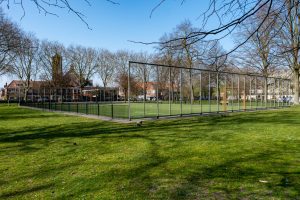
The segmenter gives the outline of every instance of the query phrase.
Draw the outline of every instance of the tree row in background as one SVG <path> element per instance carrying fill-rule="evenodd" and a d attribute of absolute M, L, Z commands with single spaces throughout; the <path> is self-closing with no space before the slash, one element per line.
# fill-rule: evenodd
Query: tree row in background
<path fill-rule="evenodd" d="M 233 52 L 228 52 L 221 46 L 221 41 L 190 36 L 195 33 L 200 33 L 202 30 L 193 26 L 191 22 L 187 20 L 178 25 L 172 32 L 163 35 L 155 49 L 155 53 L 151 54 L 144 52 L 134 52 L 123 50 L 112 52 L 106 49 L 98 49 L 77 45 L 67 47 L 57 42 L 45 41 L 39 41 L 33 34 L 24 32 L 15 24 L 5 17 L 1 11 L 0 16 L 0 75 L 11 74 L 24 81 L 25 93 L 29 88 L 30 80 L 42 80 L 50 82 L 53 78 L 52 66 L 53 56 L 57 54 L 62 56 L 63 74 L 71 69 L 75 71 L 82 87 L 86 86 L 93 77 L 99 78 L 104 88 L 111 86 L 119 87 L 127 97 L 128 82 L 132 82 L 131 86 L 133 90 L 138 90 L 138 83 L 142 81 L 147 83 L 153 80 L 153 72 L 148 71 L 145 67 L 136 69 L 135 77 L 128 77 L 128 64 L 129 60 L 185 67 L 188 71 L 184 78 L 187 83 L 192 89 L 189 99 L 194 99 L 193 76 L 193 68 L 208 69 L 215 71 L 227 71 L 253 73 L 261 73 L 266 79 L 270 76 L 282 75 L 282 71 L 290 69 L 285 78 L 294 75 L 295 98 L 297 103 L 299 91 L 299 64 L 298 60 L 299 42 L 299 21 L 297 16 L 299 6 L 287 1 L 284 5 L 287 12 L 279 12 L 275 9 L 270 11 L 266 5 L 253 15 L 245 20 L 233 34 L 236 39 L 236 44 L 239 45 L 241 40 L 246 42 Z M 159 75 L 162 79 L 169 73 L 174 77 L 178 77 L 178 70 L 173 69 L 169 72 L 161 71 Z M 172 87 L 177 84 L 174 79 Z"/>

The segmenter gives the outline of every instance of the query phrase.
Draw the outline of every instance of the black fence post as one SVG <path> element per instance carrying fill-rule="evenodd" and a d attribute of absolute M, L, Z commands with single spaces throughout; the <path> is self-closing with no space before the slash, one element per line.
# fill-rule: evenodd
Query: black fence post
<path fill-rule="evenodd" d="M 99 106 L 99 101 L 97 104 L 97 111 L 98 117 L 100 115 Z"/>
<path fill-rule="evenodd" d="M 88 103 L 86 103 L 86 114 L 88 114 Z"/>
<path fill-rule="evenodd" d="M 111 114 L 112 120 L 114 118 L 114 114 L 113 103 L 111 103 Z"/>
<path fill-rule="evenodd" d="M 78 114 L 79 109 L 78 111 L 78 103 L 76 103 L 76 111 Z"/>

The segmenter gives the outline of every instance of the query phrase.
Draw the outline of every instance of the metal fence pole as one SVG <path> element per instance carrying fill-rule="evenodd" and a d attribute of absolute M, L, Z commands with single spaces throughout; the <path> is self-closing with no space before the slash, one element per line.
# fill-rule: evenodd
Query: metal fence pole
<path fill-rule="evenodd" d="M 171 115 L 171 89 L 172 85 L 171 87 L 172 84 L 171 77 L 171 66 L 169 69 L 169 115 Z"/>
<path fill-rule="evenodd" d="M 113 100 L 113 96 L 111 98 L 111 116 L 112 120 L 114 117 L 114 113 Z M 114 90 L 111 91 L 112 95 L 115 95 L 114 94 Z"/>
<path fill-rule="evenodd" d="M 235 78 L 233 74 L 231 77 L 232 81 L 231 79 L 231 91 L 232 89 L 231 93 L 232 91 L 231 98 L 231 109 L 233 113 L 234 107 L 233 108 L 234 104 L 234 78 Z"/>
<path fill-rule="evenodd" d="M 202 108 L 202 74 L 200 70 L 200 76 L 199 74 L 200 78 L 199 76 L 200 80 L 200 91 L 199 89 L 200 97 L 200 109 L 201 115 L 203 111 Z"/>
<path fill-rule="evenodd" d="M 182 68 L 180 68 L 180 116 L 182 116 L 182 97 L 183 99 L 182 92 Z"/>
<path fill-rule="evenodd" d="M 51 110 L 51 88 L 49 88 L 49 110 Z"/>
<path fill-rule="evenodd" d="M 279 95 L 281 98 L 281 102 L 282 100 L 281 105 L 282 106 L 283 106 L 283 102 L 282 93 L 283 92 L 282 89 L 282 81 L 283 80 L 279 79 Z"/>
<path fill-rule="evenodd" d="M 145 69 L 145 67 L 143 67 L 143 114 L 145 119 L 146 111 L 145 113 L 146 107 L 145 109 L 146 104 L 145 106 L 146 97 L 145 82 L 146 81 L 145 78 L 146 74 Z"/>
<path fill-rule="evenodd" d="M 158 96 L 159 92 L 158 89 L 159 91 L 159 74 L 158 65 L 156 65 L 157 78 L 156 89 L 156 96 L 157 110 L 157 120 L 159 117 L 159 99 L 158 101 L 159 94 Z"/>
<path fill-rule="evenodd" d="M 238 74 L 238 96 L 237 94 L 238 98 L 238 110 L 240 110 L 240 77 Z"/>
<path fill-rule="evenodd" d="M 290 107 L 291 103 L 291 82 L 289 79 L 288 84 L 288 88 L 289 98 L 289 102 L 288 102 Z"/>
<path fill-rule="evenodd" d="M 18 97 L 19 105 L 20 107 L 20 101 L 21 103 L 20 96 L 20 87 L 18 87 Z"/>
<path fill-rule="evenodd" d="M 257 78 L 255 75 L 255 96 L 256 106 L 256 110 L 258 106 L 258 101 L 257 88 Z"/>
<path fill-rule="evenodd" d="M 192 115 L 193 111 L 192 107 L 193 103 L 193 93 L 192 78 L 192 69 L 190 69 L 190 82 L 189 80 L 190 84 L 190 105 L 191 103 L 190 108 L 190 112 Z"/>
<path fill-rule="evenodd" d="M 262 89 L 262 90 L 261 101 L 261 105 L 260 103 L 262 109 L 263 106 L 264 97 L 263 99 L 264 94 L 264 89 Z M 261 85 L 262 88 L 264 87 Z M 264 83 L 260 83 L 262 84 Z"/>
<path fill-rule="evenodd" d="M 208 86 L 209 88 L 208 87 L 209 91 L 209 112 L 211 112 L 211 82 L 210 84 L 211 80 L 210 81 L 211 78 L 210 71 L 208 75 L 209 75 L 208 79 L 209 77 L 209 82 Z"/>
<path fill-rule="evenodd" d="M 88 114 L 88 103 L 86 101 L 85 103 L 86 107 L 85 105 L 86 109 L 86 114 Z"/>
<path fill-rule="evenodd" d="M 223 103 L 224 107 L 223 105 L 223 111 L 226 112 L 227 112 L 227 76 L 225 73 L 224 80 L 224 88 L 225 86 L 223 97 Z"/>
<path fill-rule="evenodd" d="M 283 91 L 284 99 L 283 106 L 287 106 L 287 95 L 286 91 L 287 89 L 287 85 L 285 80 L 283 80 Z"/>
<path fill-rule="evenodd" d="M 217 72 L 217 79 L 216 77 L 217 81 L 217 112 L 219 112 L 219 72 Z"/>
<path fill-rule="evenodd" d="M 280 90 L 279 83 L 279 79 L 277 79 L 277 91 L 278 89 L 277 96 L 277 107 L 281 106 L 280 105 L 280 101 L 279 103 L 280 99 Z"/>
<path fill-rule="evenodd" d="M 244 76 L 244 93 L 243 106 L 245 111 L 247 108 L 247 104 L 246 106 L 247 101 L 246 92 L 246 76 Z"/>
<path fill-rule="evenodd" d="M 130 122 L 131 120 L 131 110 L 130 105 L 131 107 L 130 102 L 130 91 L 131 93 L 130 88 L 130 75 L 131 63 L 129 60 L 128 75 L 128 117 Z"/>
<path fill-rule="evenodd" d="M 276 90 L 276 80 L 274 77 L 273 91 L 273 99 L 274 97 L 273 104 L 274 109 L 276 106 L 276 95 L 275 90 L 276 92 L 275 88 Z"/>
<path fill-rule="evenodd" d="M 250 75 L 249 79 L 250 77 L 250 81 L 249 90 L 250 90 L 249 92 L 250 100 L 249 98 L 250 102 L 249 100 L 250 104 L 250 109 L 252 109 L 252 78 Z"/>
<path fill-rule="evenodd" d="M 43 107 L 45 110 L 45 88 L 44 86 L 43 93 L 44 91 L 43 100 Z"/>
<path fill-rule="evenodd" d="M 267 108 L 268 102 L 268 92 L 267 81 L 267 77 L 265 77 L 265 90 L 264 88 L 265 92 L 265 99 L 264 97 L 265 101 L 265 108 Z"/>

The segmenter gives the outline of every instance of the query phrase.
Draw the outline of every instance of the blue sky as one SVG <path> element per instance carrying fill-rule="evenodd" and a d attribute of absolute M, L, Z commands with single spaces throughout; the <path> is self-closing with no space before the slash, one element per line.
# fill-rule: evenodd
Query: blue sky
<path fill-rule="evenodd" d="M 73 14 L 61 9 L 49 9 L 58 14 L 59 17 L 39 13 L 36 7 L 29 1 L 24 1 L 25 5 L 25 15 L 22 19 L 23 12 L 19 6 L 11 4 L 10 9 L 8 9 L 3 5 L 4 12 L 25 31 L 34 33 L 40 40 L 46 39 L 50 41 L 58 41 L 66 46 L 74 44 L 98 48 L 105 48 L 114 51 L 121 49 L 136 51 L 144 51 L 153 52 L 153 46 L 132 43 L 127 40 L 150 42 L 158 41 L 161 36 L 165 33 L 171 32 L 177 25 L 188 18 L 196 27 L 201 25 L 201 20 L 197 19 L 201 13 L 207 8 L 208 0 L 187 0 L 182 5 L 180 0 L 166 0 L 153 14 L 150 19 L 151 11 L 161 0 L 115 0 L 121 5 L 114 5 L 104 0 L 91 0 L 91 6 L 87 5 L 84 0 L 69 1 L 74 8 L 80 11 L 85 15 L 85 19 L 88 23 L 92 31 Z M 233 46 L 230 40 L 224 40 L 222 44 L 226 50 Z M 1 77 L 0 88 L 6 80 L 6 77 Z"/>

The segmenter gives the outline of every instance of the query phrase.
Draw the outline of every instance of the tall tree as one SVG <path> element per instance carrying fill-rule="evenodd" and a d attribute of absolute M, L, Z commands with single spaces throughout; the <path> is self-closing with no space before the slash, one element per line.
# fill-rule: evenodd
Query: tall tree
<path fill-rule="evenodd" d="M 109 83 L 110 84 L 112 82 L 115 72 L 116 68 L 116 64 L 115 55 L 109 51 L 105 49 L 103 49 L 99 51 L 97 56 L 96 63 L 97 69 L 96 69 L 102 81 L 104 88 L 104 100 L 106 100 L 106 89 Z"/>
<path fill-rule="evenodd" d="M 250 38 L 235 54 L 239 61 L 240 67 L 245 67 L 252 68 L 254 72 L 258 72 L 262 74 L 265 80 L 264 89 L 264 101 L 267 102 L 268 82 L 268 77 L 273 74 L 278 67 L 278 63 L 280 59 L 276 54 L 278 49 L 278 45 L 276 45 L 277 25 L 278 20 L 279 16 L 277 12 L 270 12 L 270 13 L 255 33 L 254 36 L 252 33 L 257 29 L 258 25 L 265 17 L 267 12 L 266 7 L 264 7 L 254 15 L 246 20 L 240 28 L 237 34 L 237 40 L 244 40 Z"/>
<path fill-rule="evenodd" d="M 20 46 L 22 33 L 18 26 L 13 23 L 5 17 L 1 9 L 0 10 L 0 76 L 10 71 L 11 70 L 11 66 L 14 60 L 15 59 Z"/>
<path fill-rule="evenodd" d="M 281 13 L 281 22 L 283 25 L 280 31 L 278 43 L 281 50 L 280 54 L 284 55 L 284 57 L 293 73 L 294 96 L 294 104 L 299 104 L 299 80 L 300 60 L 299 61 L 300 52 L 300 4 L 298 0 L 285 0 L 286 12 Z"/>
<path fill-rule="evenodd" d="M 81 88 L 85 86 L 90 84 L 91 77 L 96 73 L 97 66 L 96 62 L 97 56 L 96 50 L 91 48 L 88 48 L 80 46 L 72 46 L 67 49 L 67 55 L 69 60 L 78 76 Z"/>
<path fill-rule="evenodd" d="M 191 89 L 190 93 L 188 94 L 191 101 L 192 103 L 194 99 L 194 89 L 192 77 L 193 77 L 193 71 L 192 69 L 198 61 L 199 58 L 202 53 L 202 51 L 200 47 L 203 43 L 203 41 L 195 41 L 191 42 L 188 38 L 190 34 L 198 30 L 192 26 L 191 22 L 187 20 L 185 20 L 185 21 L 178 25 L 174 30 L 169 36 L 164 36 L 161 40 L 160 49 L 169 54 L 174 53 L 180 62 L 180 65 L 183 66 L 188 69 L 186 75 L 188 79 L 188 84 Z M 177 38 L 182 38 L 178 41 Z M 169 56 L 171 59 L 170 54 Z M 166 50 L 163 49 L 168 49 Z"/>
<path fill-rule="evenodd" d="M 61 56 L 63 61 L 62 69 L 64 73 L 67 69 L 68 64 L 69 65 L 68 61 L 66 58 L 66 52 L 65 47 L 61 44 L 57 42 L 50 42 L 46 40 L 45 40 L 41 42 L 39 50 L 39 57 L 40 79 L 46 81 L 50 82 L 52 79 L 53 71 L 52 67 L 53 61 L 53 56 L 57 54 Z"/>
<path fill-rule="evenodd" d="M 30 86 L 30 82 L 34 79 L 36 78 L 38 71 L 38 67 L 37 63 L 38 61 L 37 57 L 39 48 L 39 42 L 33 35 L 29 34 L 24 34 L 23 38 L 21 39 L 14 64 L 12 66 L 12 71 L 11 69 L 12 74 L 17 76 L 19 79 L 23 81 L 23 86 L 25 97 L 25 101 L 27 101 L 27 96 Z"/>

